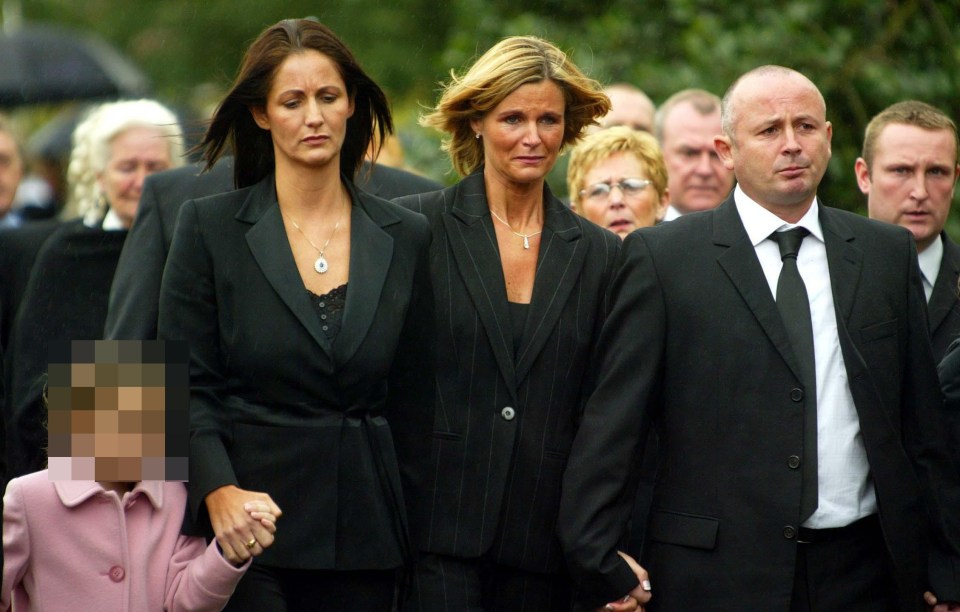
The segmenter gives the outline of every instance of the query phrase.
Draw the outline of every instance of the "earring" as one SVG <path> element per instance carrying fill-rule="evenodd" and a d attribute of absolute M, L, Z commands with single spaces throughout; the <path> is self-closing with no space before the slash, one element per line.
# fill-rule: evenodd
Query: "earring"
<path fill-rule="evenodd" d="M 478 131 L 475 135 L 475 137 L 478 141 L 481 137 L 481 135 Z"/>

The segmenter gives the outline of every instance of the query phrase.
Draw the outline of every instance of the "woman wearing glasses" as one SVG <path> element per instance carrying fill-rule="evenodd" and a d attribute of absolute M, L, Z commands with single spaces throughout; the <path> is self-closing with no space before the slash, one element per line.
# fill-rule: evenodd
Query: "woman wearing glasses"
<path fill-rule="evenodd" d="M 424 214 L 432 224 L 431 271 L 436 300 L 437 342 L 436 406 L 429 477 L 412 497 L 420 505 L 412 524 L 419 526 L 420 557 L 406 610 L 569 610 L 573 590 L 566 576 L 555 531 L 562 474 L 575 431 L 581 402 L 591 389 L 590 351 L 603 317 L 603 296 L 611 275 L 620 240 L 575 214 L 554 196 L 544 180 L 563 147 L 577 141 L 582 129 L 607 112 L 610 103 L 596 82 L 586 77 L 556 46 L 534 37 L 509 37 L 491 48 L 462 75 L 453 74 L 436 107 L 421 122 L 446 133 L 445 149 L 464 179 L 445 190 L 399 199 L 399 203 Z M 615 602 L 615 609 L 633 609 L 637 601 Z"/>
<path fill-rule="evenodd" d="M 663 219 L 669 202 L 669 191 L 667 187 L 667 171 L 659 145 L 652 135 L 625 127 L 614 127 L 590 134 L 573 149 L 568 167 L 567 180 L 573 210 L 595 223 L 616 233 L 621 239 L 637 228 L 651 226 Z"/>

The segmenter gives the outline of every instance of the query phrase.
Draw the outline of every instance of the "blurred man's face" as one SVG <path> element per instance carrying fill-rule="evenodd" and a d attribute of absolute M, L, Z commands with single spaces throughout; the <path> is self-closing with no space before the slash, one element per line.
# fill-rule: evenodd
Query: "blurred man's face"
<path fill-rule="evenodd" d="M 703 115 L 692 104 L 684 102 L 674 107 L 664 119 L 661 144 L 668 173 L 668 184 L 672 205 L 682 214 L 714 208 L 724 200 L 733 188 L 734 174 L 723 165 L 714 148 L 714 137 L 722 132 L 719 107 L 714 113 Z"/>
<path fill-rule="evenodd" d="M 11 209 L 16 192 L 23 175 L 23 164 L 15 141 L 9 133 L 0 132 L 0 217 L 6 215 Z"/>
<path fill-rule="evenodd" d="M 855 168 L 859 187 L 868 197 L 868 211 L 871 218 L 902 226 L 913 233 L 919 251 L 926 249 L 941 233 L 948 217 L 960 167 L 957 162 L 957 148 L 955 136 L 951 130 L 927 130 L 916 126 L 893 123 L 885 126 L 876 138 L 873 162 L 868 166 L 863 157 L 857 160 Z"/>

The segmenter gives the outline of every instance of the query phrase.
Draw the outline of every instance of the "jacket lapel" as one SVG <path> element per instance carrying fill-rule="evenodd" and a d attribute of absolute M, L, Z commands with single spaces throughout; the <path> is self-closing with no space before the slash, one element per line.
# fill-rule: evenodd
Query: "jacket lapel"
<path fill-rule="evenodd" d="M 291 250 L 276 197 L 274 182 L 272 176 L 257 184 L 250 192 L 246 201 L 235 217 L 239 221 L 253 224 L 246 234 L 246 240 L 252 254 L 268 282 L 295 316 L 328 355 L 332 355 L 332 346 L 321 329 L 317 314 L 312 307 Z"/>
<path fill-rule="evenodd" d="M 582 237 L 582 229 L 578 217 L 551 194 L 545 183 L 543 196 L 545 206 L 544 229 L 538 260 L 532 299 L 519 351 L 516 368 L 517 384 L 522 383 L 536 359 L 543 349 L 567 303 L 570 294 L 580 278 L 587 250 Z"/>
<path fill-rule="evenodd" d="M 713 241 L 715 245 L 727 248 L 718 256 L 717 260 L 777 350 L 797 377 L 801 379 L 801 370 L 795 356 L 774 298 L 765 277 L 754 247 L 751 243 L 741 221 L 732 196 L 716 209 L 714 216 Z"/>
<path fill-rule="evenodd" d="M 496 361 L 515 403 L 516 377 L 505 286 L 498 246 L 486 198 L 482 171 L 478 171 L 462 180 L 456 189 L 451 212 L 442 216 L 452 252 L 458 269 L 490 342 Z"/>
<path fill-rule="evenodd" d="M 944 249 L 940 267 L 936 282 L 928 304 L 929 324 L 931 334 L 937 330 L 949 313 L 957 307 L 957 295 L 958 277 L 960 277 L 960 251 L 954 243 L 947 239 L 945 235 L 941 234 Z"/>
<path fill-rule="evenodd" d="M 381 228 L 401 220 L 374 200 L 357 191 L 351 182 L 347 181 L 353 203 L 351 214 L 351 243 L 349 284 L 341 330 L 334 344 L 336 363 L 346 363 L 356 352 L 367 335 L 374 319 L 393 256 L 394 238 Z"/>
<path fill-rule="evenodd" d="M 838 325 L 848 325 L 861 274 L 863 254 L 853 243 L 854 235 L 844 221 L 826 206 L 820 203 L 819 210 L 819 218 L 824 234 L 828 265 Z"/>

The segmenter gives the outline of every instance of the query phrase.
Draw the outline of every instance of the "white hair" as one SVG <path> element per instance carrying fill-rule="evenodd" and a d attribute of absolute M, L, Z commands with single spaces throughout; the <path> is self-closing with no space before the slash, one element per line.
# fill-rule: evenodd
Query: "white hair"
<path fill-rule="evenodd" d="M 110 160 L 112 140 L 133 127 L 154 127 L 166 138 L 172 167 L 183 165 L 183 134 L 176 117 L 169 109 L 154 100 L 142 99 L 137 100 L 104 103 L 91 110 L 86 117 L 74 130 L 72 151 L 67 172 L 68 198 L 64 213 L 65 218 L 82 216 L 86 225 L 93 226 L 99 225 L 107 212 L 109 204 L 104 197 L 98 179 Z"/>

